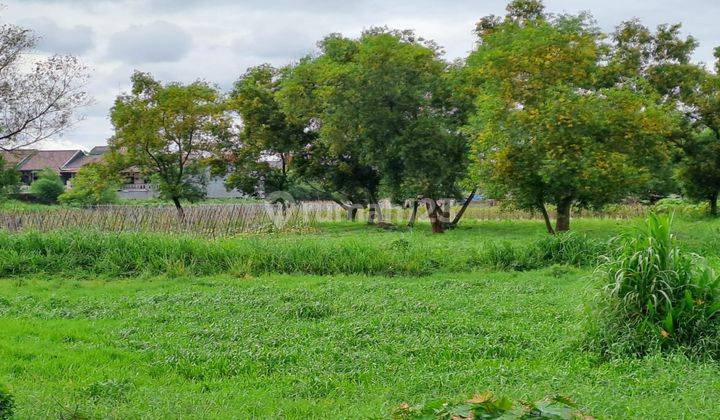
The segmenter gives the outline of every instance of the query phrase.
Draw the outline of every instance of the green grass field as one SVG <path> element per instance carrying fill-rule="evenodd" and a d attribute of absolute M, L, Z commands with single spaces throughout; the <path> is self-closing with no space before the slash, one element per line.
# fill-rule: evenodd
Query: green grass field
<path fill-rule="evenodd" d="M 518 400 L 533 400 L 560 393 L 576 401 L 585 412 L 599 418 L 720 418 L 720 364 L 709 360 L 690 360 L 679 354 L 605 360 L 584 345 L 585 326 L 598 284 L 590 264 L 569 261 L 561 251 L 544 256 L 537 249 L 548 245 L 541 222 L 521 222 L 474 222 L 441 236 L 432 236 L 427 226 L 391 232 L 344 223 L 320 226 L 319 232 L 211 241 L 169 238 L 165 244 L 156 237 L 123 235 L 108 238 L 79 233 L 0 236 L 3 258 L 0 283 L 0 378 L 15 398 L 17 418 L 387 418 L 400 403 L 419 404 L 437 400 L 457 401 L 487 390 Z M 718 221 L 687 219 L 674 224 L 683 248 L 708 256 L 714 265 L 720 253 Z M 608 220 L 578 220 L 572 228 L 589 238 L 572 246 L 604 244 L 610 237 L 631 230 L 635 222 Z M 526 264 L 498 269 L 497 261 L 523 257 Z M 122 248 L 144 240 L 147 250 Z M 278 255 L 272 262 L 253 266 L 269 255 Z"/>

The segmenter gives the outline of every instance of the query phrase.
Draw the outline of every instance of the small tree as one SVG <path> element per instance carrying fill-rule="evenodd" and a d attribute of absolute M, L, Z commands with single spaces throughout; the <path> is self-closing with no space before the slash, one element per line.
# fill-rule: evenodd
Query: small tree
<path fill-rule="evenodd" d="M 714 73 L 703 69 L 695 87 L 687 96 L 687 102 L 690 110 L 688 118 L 696 132 L 688 136 L 682 146 L 683 155 L 678 174 L 686 194 L 691 198 L 708 202 L 711 215 L 716 216 L 718 212 L 718 196 L 720 192 L 720 77 L 717 73 L 720 69 L 720 47 L 714 51 L 717 59 Z"/>
<path fill-rule="evenodd" d="M 163 85 L 146 73 L 136 72 L 132 77 L 132 92 L 118 97 L 111 111 L 111 118 L 116 131 L 115 136 L 110 142 L 111 154 L 109 160 L 116 169 L 133 167 L 138 168 L 144 175 L 152 177 L 158 186 L 161 198 L 173 201 L 180 217 L 184 217 L 181 200 L 197 201 L 205 196 L 206 170 L 201 161 L 215 148 L 217 140 L 226 135 L 230 122 L 225 113 L 224 100 L 216 89 L 201 81 L 185 85 L 174 83 Z"/>
<path fill-rule="evenodd" d="M 57 203 L 59 196 L 65 192 L 65 185 L 58 174 L 50 168 L 46 168 L 38 173 L 37 178 L 30 186 L 30 193 L 38 201 L 45 204 L 52 204 Z"/>
<path fill-rule="evenodd" d="M 18 192 L 21 180 L 21 175 L 15 167 L 5 162 L 4 158 L 0 155 L 0 200 L 2 200 L 11 194 Z"/>
<path fill-rule="evenodd" d="M 119 177 L 107 164 L 101 163 L 92 163 L 82 167 L 72 180 L 72 188 L 62 194 L 59 198 L 59 203 L 80 206 L 104 204 L 109 204 L 117 202 L 118 198 L 117 191 L 121 183 Z"/>

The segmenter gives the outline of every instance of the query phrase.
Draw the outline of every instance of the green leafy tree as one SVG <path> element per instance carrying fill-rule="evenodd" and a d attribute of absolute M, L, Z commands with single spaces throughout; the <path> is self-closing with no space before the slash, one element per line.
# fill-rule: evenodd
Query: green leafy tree
<path fill-rule="evenodd" d="M 209 152 L 216 149 L 216 143 L 227 136 L 230 120 L 225 111 L 224 99 L 214 87 L 200 81 L 185 85 L 178 83 L 161 84 L 146 73 L 136 72 L 132 77 L 132 91 L 117 98 L 111 112 L 111 117 L 115 130 L 115 137 L 110 141 L 111 153 L 109 160 L 116 168 L 137 167 L 144 175 L 152 177 L 158 187 L 161 198 L 173 201 L 181 218 L 185 217 L 180 200 L 196 201 L 205 197 L 206 170 L 202 162 Z"/>
<path fill-rule="evenodd" d="M 313 134 L 313 140 L 303 147 L 293 161 L 297 175 L 312 188 L 335 202 L 347 211 L 349 220 L 354 221 L 358 210 L 372 204 L 369 222 L 375 222 L 380 182 L 379 170 L 363 159 L 361 143 L 348 139 L 347 134 L 337 129 L 335 105 L 346 101 L 349 91 L 340 86 L 350 86 L 350 75 L 346 72 L 357 52 L 357 42 L 333 33 L 318 44 L 321 52 L 318 56 L 305 58 L 287 72 L 277 96 L 283 110 L 289 119 L 303 126 L 305 131 Z"/>
<path fill-rule="evenodd" d="M 2 200 L 10 194 L 18 192 L 21 181 L 21 173 L 12 165 L 7 163 L 1 155 L 0 157 L 0 200 Z"/>
<path fill-rule="evenodd" d="M 30 194 L 38 201 L 45 204 L 52 204 L 57 203 L 59 196 L 65 192 L 65 185 L 58 174 L 50 168 L 45 168 L 37 174 L 37 178 L 30 186 Z"/>
<path fill-rule="evenodd" d="M 450 84 L 447 76 L 449 65 L 440 58 L 440 49 L 433 43 L 418 37 L 410 31 L 395 31 L 384 28 L 374 28 L 364 32 L 359 39 L 348 39 L 336 34 L 331 35 L 321 42 L 321 55 L 313 60 L 309 59 L 294 71 L 302 82 L 286 85 L 287 108 L 304 109 L 307 126 L 317 130 L 322 147 L 311 159 L 364 173 L 377 175 L 369 178 L 366 188 L 369 203 L 377 203 L 377 188 L 393 201 L 401 202 L 410 197 L 424 197 L 427 203 L 434 231 L 444 230 L 437 199 L 457 196 L 458 190 L 457 181 L 463 174 L 466 142 L 458 130 L 462 117 L 453 103 Z M 342 184 L 327 180 L 345 193 L 356 190 L 358 184 Z"/>
<path fill-rule="evenodd" d="M 72 180 L 72 188 L 63 193 L 59 198 L 59 202 L 63 204 L 78 205 L 87 205 L 110 204 L 114 203 L 118 201 L 117 191 L 121 183 L 120 177 L 107 164 L 98 162 L 83 166 Z"/>
<path fill-rule="evenodd" d="M 661 103 L 659 96 L 639 78 L 628 79 L 610 86 L 603 80 L 607 50 L 601 41 L 603 36 L 594 26 L 589 16 L 552 16 L 539 13 L 534 2 L 517 1 L 510 4 L 505 20 L 484 19 L 495 23 L 480 28 L 480 43 L 468 59 L 466 70 L 471 92 L 476 95 L 477 110 L 466 130 L 473 136 L 471 157 L 473 161 L 469 182 L 482 185 L 489 196 L 509 200 L 521 208 L 541 211 L 549 233 L 569 230 L 571 207 L 598 207 L 618 200 L 645 187 L 656 172 L 671 160 L 667 139 L 676 132 L 679 123 L 671 105 Z M 557 208 L 556 226 L 552 226 L 546 205 L 553 205 Z"/>
<path fill-rule="evenodd" d="M 304 126 L 288 119 L 275 98 L 283 76 L 283 71 L 266 64 L 249 69 L 236 83 L 229 100 L 229 107 L 238 113 L 242 121 L 240 134 L 223 144 L 214 165 L 229 173 L 226 183 L 228 187 L 238 189 L 249 195 L 265 195 L 280 191 L 289 192 L 299 182 L 293 171 L 293 165 L 296 154 L 312 141 L 313 135 L 304 130 Z"/>

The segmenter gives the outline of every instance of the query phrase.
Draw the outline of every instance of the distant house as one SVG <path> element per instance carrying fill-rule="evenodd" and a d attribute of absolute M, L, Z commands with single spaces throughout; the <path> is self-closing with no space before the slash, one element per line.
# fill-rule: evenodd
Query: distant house
<path fill-rule="evenodd" d="M 22 183 L 27 187 L 36 179 L 39 172 L 46 168 L 50 168 L 58 174 L 68 188 L 72 188 L 72 179 L 82 167 L 88 164 L 101 161 L 109 150 L 108 146 L 96 146 L 88 152 L 80 150 L 49 150 L 21 149 L 9 151 L 0 151 L 6 163 L 14 165 L 21 174 Z M 153 185 L 135 168 L 130 168 L 122 172 L 124 183 L 118 192 L 121 198 L 130 199 L 145 199 L 157 197 L 157 192 Z M 212 177 L 207 186 L 207 198 L 237 198 L 245 195 L 236 190 L 226 191 L 223 177 Z"/>
<path fill-rule="evenodd" d="M 72 169 L 76 162 L 84 157 L 85 153 L 80 150 L 49 150 L 19 149 L 21 150 L 5 151 L 1 152 L 5 161 L 9 164 L 14 164 L 21 175 L 22 182 L 27 185 L 31 183 L 37 178 L 37 174 L 45 168 L 49 168 L 55 171 L 61 178 L 65 184 L 73 177 L 76 171 Z"/>

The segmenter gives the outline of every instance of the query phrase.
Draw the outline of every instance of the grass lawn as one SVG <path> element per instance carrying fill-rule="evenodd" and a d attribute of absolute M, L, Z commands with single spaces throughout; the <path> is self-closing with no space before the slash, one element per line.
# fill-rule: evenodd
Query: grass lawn
<path fill-rule="evenodd" d="M 564 394 L 579 403 L 587 413 L 600 418 L 720 418 L 720 364 L 709 361 L 693 361 L 677 355 L 601 360 L 582 347 L 587 308 L 597 287 L 590 268 L 554 266 L 527 272 L 484 271 L 436 272 L 426 276 L 394 276 L 281 274 L 190 276 L 185 275 L 100 279 L 43 273 L 17 275 L 0 280 L 0 384 L 6 384 L 15 398 L 17 418 L 67 417 L 74 415 L 105 418 L 272 417 L 301 418 L 386 418 L 399 403 L 417 404 L 435 400 L 459 400 L 487 390 L 515 399 L 536 400 L 551 394 Z M 542 237 L 542 226 L 534 222 L 485 222 L 437 238 L 418 231 L 363 233 L 366 240 L 389 241 L 413 235 L 414 242 L 436 240 L 449 253 L 461 251 L 479 239 L 521 242 Z M 717 255 L 715 222 L 679 221 L 677 226 L 688 247 Z M 578 230 L 601 240 L 627 229 L 627 222 L 588 220 L 574 224 Z M 328 226 L 308 240 L 343 241 L 357 227 Z"/>

